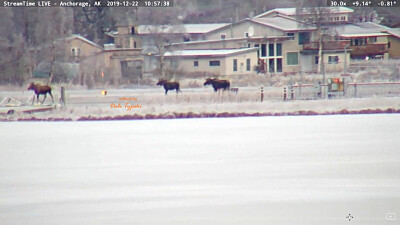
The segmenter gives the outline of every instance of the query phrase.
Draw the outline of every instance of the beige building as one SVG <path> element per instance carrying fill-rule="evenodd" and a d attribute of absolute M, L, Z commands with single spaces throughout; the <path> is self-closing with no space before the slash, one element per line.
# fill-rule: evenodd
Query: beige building
<path fill-rule="evenodd" d="M 67 56 L 66 60 L 72 62 L 78 62 L 82 59 L 95 55 L 103 50 L 103 48 L 95 43 L 79 35 L 74 34 L 65 39 L 65 56 Z"/>
<path fill-rule="evenodd" d="M 388 44 L 389 58 L 398 59 L 400 59 L 400 30 L 398 29 L 393 29 L 387 33 L 391 34 L 388 37 Z"/>
<path fill-rule="evenodd" d="M 208 40 L 225 40 L 230 43 L 231 39 L 237 39 L 244 38 L 240 42 L 241 47 L 254 47 L 258 48 L 258 56 L 264 63 L 266 67 L 264 70 L 269 73 L 273 74 L 277 73 L 278 74 L 295 73 L 301 71 L 301 53 L 304 44 L 311 42 L 312 34 L 315 28 L 306 25 L 286 16 L 276 16 L 269 18 L 263 18 L 245 19 L 234 24 L 225 26 L 210 32 L 205 35 Z"/>
<path fill-rule="evenodd" d="M 247 48 L 243 49 L 231 49 L 209 50 L 181 50 L 168 52 L 163 56 L 165 57 L 164 61 L 167 68 L 171 70 L 190 72 L 203 72 L 217 75 L 228 76 L 235 75 L 254 74 L 256 73 L 255 69 L 257 65 L 257 48 Z"/>

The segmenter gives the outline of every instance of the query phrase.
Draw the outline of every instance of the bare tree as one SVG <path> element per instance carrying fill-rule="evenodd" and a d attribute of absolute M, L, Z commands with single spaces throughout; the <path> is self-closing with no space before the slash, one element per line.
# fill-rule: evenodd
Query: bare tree
<path fill-rule="evenodd" d="M 318 73 L 324 73 L 324 62 L 323 58 L 324 40 L 326 36 L 327 27 L 326 26 L 329 21 L 330 16 L 331 12 L 329 7 L 326 7 L 325 2 L 317 0 L 311 0 L 307 1 L 301 0 L 298 5 L 296 9 L 297 19 L 303 22 L 304 25 L 306 26 L 315 28 L 314 36 L 313 40 L 318 42 Z M 325 83 L 325 76 L 323 79 Z"/>
<path fill-rule="evenodd" d="M 182 0 L 175 0 L 174 3 L 174 7 L 166 8 L 140 8 L 138 11 L 138 23 L 143 24 L 143 31 L 147 34 L 145 40 L 142 40 L 142 47 L 146 48 L 153 48 L 155 52 L 159 57 L 159 66 L 161 77 L 166 77 L 165 70 L 164 56 L 167 51 L 170 44 L 174 42 L 181 42 L 185 33 L 185 29 L 183 25 L 182 26 L 182 21 L 185 15 L 186 11 L 185 6 L 188 4 Z"/>

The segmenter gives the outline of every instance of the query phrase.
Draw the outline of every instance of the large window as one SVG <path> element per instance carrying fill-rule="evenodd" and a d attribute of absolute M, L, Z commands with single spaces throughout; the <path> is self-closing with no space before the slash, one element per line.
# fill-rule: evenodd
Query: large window
<path fill-rule="evenodd" d="M 299 35 L 298 44 L 301 45 L 305 43 L 311 42 L 310 41 L 310 33 L 308 32 L 300 32 Z"/>
<path fill-rule="evenodd" d="M 261 55 L 262 57 L 266 57 L 266 44 L 261 44 Z"/>
<path fill-rule="evenodd" d="M 282 44 L 281 43 L 277 43 L 276 46 L 276 55 L 278 56 L 282 56 Z"/>
<path fill-rule="evenodd" d="M 194 61 L 194 67 L 198 67 L 199 65 L 199 61 Z"/>
<path fill-rule="evenodd" d="M 268 46 L 269 52 L 269 56 L 274 56 L 274 44 L 269 44 L 269 48 Z"/>
<path fill-rule="evenodd" d="M 274 59 L 269 59 L 269 71 L 270 73 L 274 73 L 275 72 L 275 68 Z"/>
<path fill-rule="evenodd" d="M 213 61 L 209 61 L 209 65 L 210 67 L 215 66 L 220 66 L 220 61 L 215 61 L 217 60 Z"/>
<path fill-rule="evenodd" d="M 281 58 L 277 58 L 277 72 L 280 73 L 282 72 L 282 59 Z"/>
<path fill-rule="evenodd" d="M 233 59 L 233 71 L 236 72 L 237 70 L 237 59 Z"/>
<path fill-rule="evenodd" d="M 296 52 L 288 52 L 286 56 L 287 58 L 287 65 L 298 65 L 298 53 Z"/>
<path fill-rule="evenodd" d="M 251 70 L 251 60 L 250 59 L 246 59 L 246 70 L 249 71 Z"/>

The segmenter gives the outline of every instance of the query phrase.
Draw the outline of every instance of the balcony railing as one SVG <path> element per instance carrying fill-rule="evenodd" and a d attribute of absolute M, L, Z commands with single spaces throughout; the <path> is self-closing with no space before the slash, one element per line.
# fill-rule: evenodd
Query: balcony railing
<path fill-rule="evenodd" d="M 345 40 L 341 40 L 339 41 L 324 41 L 322 47 L 323 45 L 323 50 L 342 50 L 344 49 L 346 45 L 350 45 L 350 41 Z M 303 50 L 319 50 L 319 42 L 311 42 L 303 44 Z"/>
<path fill-rule="evenodd" d="M 352 49 L 351 55 L 357 56 L 364 55 L 380 55 L 388 52 L 388 48 L 387 44 L 369 44 L 365 45 L 355 46 L 351 46 L 348 48 Z"/>

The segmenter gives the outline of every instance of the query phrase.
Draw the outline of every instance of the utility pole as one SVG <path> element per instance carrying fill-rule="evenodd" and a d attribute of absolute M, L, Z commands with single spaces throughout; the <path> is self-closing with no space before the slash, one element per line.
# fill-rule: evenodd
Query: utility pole
<path fill-rule="evenodd" d="M 231 24 L 230 25 L 231 39 L 233 38 L 233 18 L 230 18 Z"/>

